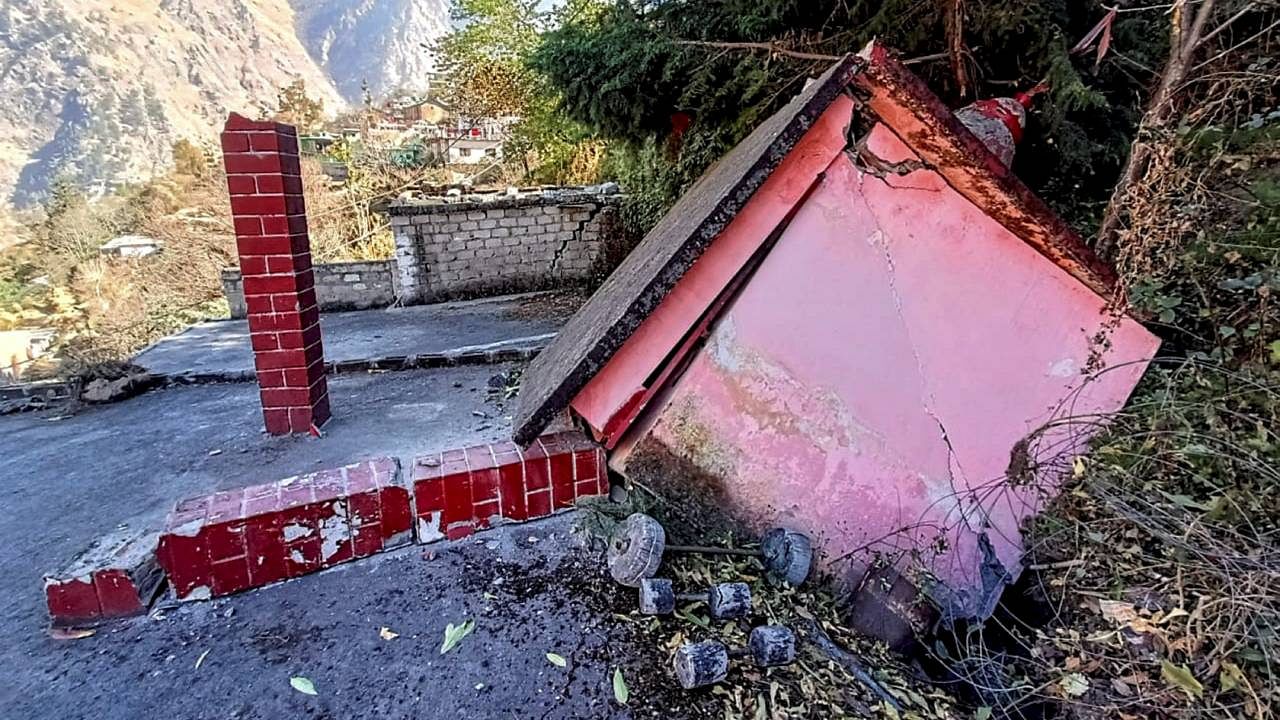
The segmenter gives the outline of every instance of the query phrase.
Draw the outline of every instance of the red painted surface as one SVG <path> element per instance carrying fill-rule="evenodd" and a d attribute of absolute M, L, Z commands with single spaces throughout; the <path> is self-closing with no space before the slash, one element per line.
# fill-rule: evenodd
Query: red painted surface
<path fill-rule="evenodd" d="M 647 398 L 652 377 L 670 353 L 698 322 L 733 277 L 738 274 L 779 223 L 811 187 L 819 174 L 844 148 L 853 102 L 843 95 L 834 101 L 776 170 L 662 302 L 636 330 L 603 369 L 592 378 L 571 403 L 573 410 L 587 421 L 599 437 L 610 447 L 643 406 L 637 398 Z"/>
<path fill-rule="evenodd" d="M 1132 319 L 1121 319 L 1103 349 L 1090 341 L 1108 323 L 1103 299 L 929 169 L 883 179 L 859 172 L 842 154 L 831 165 L 772 250 L 712 328 L 709 338 L 640 431 L 722 481 L 732 509 L 764 525 L 787 524 L 815 535 L 826 567 L 855 580 L 874 551 L 908 562 L 908 549 L 922 553 L 919 562 L 948 586 L 957 609 L 976 611 L 990 599 L 983 589 L 979 535 L 986 534 L 1003 566 L 1016 574 L 1020 556 L 1019 523 L 1052 494 L 1059 476 L 1048 469 L 1040 487 L 1019 486 L 1005 477 L 1015 446 L 1047 421 L 1115 410 L 1122 406 L 1159 342 Z M 1055 454 L 1065 468 L 1087 435 L 1085 428 L 1070 425 L 1041 435 L 1037 449 Z M 869 147 L 888 161 L 914 155 L 881 126 Z M 1107 371 L 1088 374 L 1091 354 L 1097 354 Z M 625 471 L 625 455 L 610 460 Z M 849 563 L 832 563 L 850 551 Z"/>
<path fill-rule="evenodd" d="M 259 485 L 182 500 L 168 516 L 156 556 L 168 575 L 176 596 L 181 599 L 205 599 L 292 578 L 407 543 L 411 533 L 410 491 L 400 483 L 399 463 L 393 458 L 382 458 Z"/>
<path fill-rule="evenodd" d="M 566 432 L 542 436 L 525 450 L 510 442 L 451 450 L 418 458 L 413 465 L 413 510 L 419 542 L 426 543 L 446 538 L 459 539 L 499 522 L 535 519 L 572 506 L 578 498 L 607 494 L 609 487 L 603 450 L 580 433 Z"/>
<path fill-rule="evenodd" d="M 302 186 L 296 131 L 290 126 L 269 122 L 257 122 L 232 114 L 221 137 L 251 338 L 267 432 L 278 435 L 313 432 L 329 419 L 330 412 Z"/>
<path fill-rule="evenodd" d="M 44 583 L 47 605 L 52 624 L 60 626 L 94 624 L 105 620 L 143 614 L 163 578 L 155 562 L 156 534 L 143 531 L 123 530 L 101 538 L 65 566 L 45 576 Z"/>

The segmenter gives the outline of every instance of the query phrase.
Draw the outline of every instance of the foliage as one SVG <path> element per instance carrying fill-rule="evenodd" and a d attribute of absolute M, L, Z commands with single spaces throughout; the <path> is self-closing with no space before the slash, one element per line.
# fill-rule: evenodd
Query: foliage
<path fill-rule="evenodd" d="M 589 183 L 597 180 L 604 146 L 585 125 L 572 121 L 560 111 L 557 93 L 528 62 L 542 42 L 545 31 L 566 19 L 589 14 L 596 5 L 595 0 L 575 0 L 550 10 L 536 0 L 454 0 L 453 15 L 460 28 L 439 43 L 440 65 L 450 78 L 444 96 L 447 103 L 464 118 L 514 118 L 503 155 L 516 164 L 524 179 L 550 183 Z"/>
<path fill-rule="evenodd" d="M 772 0 L 701 3 L 682 0 L 622 1 L 604 10 L 579 16 L 551 32 L 530 60 L 561 94 L 564 112 L 607 138 L 625 143 L 618 151 L 632 156 L 625 164 L 634 179 L 663 188 L 660 199 L 651 192 L 630 214 L 650 224 L 708 166 L 827 64 L 716 48 L 679 45 L 677 41 L 775 41 L 784 46 L 828 55 L 855 51 L 872 38 L 879 38 L 909 57 L 933 54 L 946 48 L 943 3 Z M 1008 95 L 1047 79 L 1053 84 L 1034 116 L 1017 160 L 1017 172 L 1070 219 L 1087 224 L 1098 212 L 1127 149 L 1149 74 L 1134 66 L 1158 67 L 1165 43 L 1150 14 L 1125 14 L 1115 23 L 1113 44 L 1124 51 L 1125 61 L 1110 57 L 1097 69 L 1068 55 L 1068 47 L 1105 13 L 1100 2 L 1062 3 L 1048 0 L 965 3 L 964 40 L 970 50 L 966 60 L 979 96 Z M 955 75 L 944 60 L 912 67 L 946 100 L 956 104 L 972 99 L 974 92 L 962 96 Z M 692 118 L 690 129 L 673 143 L 678 118 Z M 667 145 L 666 154 L 653 148 Z"/>
<path fill-rule="evenodd" d="M 1229 3 L 1219 6 L 1213 24 L 1235 17 L 1242 27 L 1217 34 L 1200 56 L 1210 58 L 1179 87 L 1167 126 L 1144 136 L 1149 160 L 1130 192 L 1116 258 L 1133 307 L 1163 339 L 1162 351 L 1123 411 L 1106 418 L 1079 418 L 1080 430 L 1100 430 L 1087 457 L 1041 457 L 1046 478 L 1064 472 L 1072 480 L 1063 494 L 1027 529 L 1028 561 L 1039 572 L 1026 585 L 1048 613 L 1042 624 L 1029 625 L 1014 611 L 955 643 L 966 657 L 953 668 L 1001 668 L 993 703 L 1015 717 L 1046 701 L 1062 702 L 1068 718 L 1273 718 L 1280 701 L 1276 650 L 1280 643 L 1280 560 L 1276 508 L 1280 507 L 1280 318 L 1273 299 L 1280 284 L 1280 74 L 1268 55 L 1266 31 L 1278 18 L 1259 5 Z"/>
<path fill-rule="evenodd" d="M 326 116 L 323 100 L 308 96 L 305 82 L 302 78 L 298 78 L 278 91 L 276 109 L 272 116 L 273 120 L 295 126 L 299 132 L 304 134 L 319 128 Z"/>
<path fill-rule="evenodd" d="M 203 177 L 208 170 L 204 151 L 197 145 L 184 138 L 175 142 L 172 147 L 173 166 L 175 174 L 198 178 Z"/>

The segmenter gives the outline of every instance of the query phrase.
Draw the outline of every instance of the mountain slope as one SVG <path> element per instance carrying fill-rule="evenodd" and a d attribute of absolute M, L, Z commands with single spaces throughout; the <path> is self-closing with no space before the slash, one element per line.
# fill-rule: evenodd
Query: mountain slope
<path fill-rule="evenodd" d="M 300 12 L 287 0 L 0 0 L 0 131 L 0 197 L 21 206 L 40 199 L 54 178 L 65 177 L 90 190 L 147 177 L 170 162 L 170 145 L 180 137 L 210 143 L 229 110 L 255 114 L 274 103 L 278 88 L 298 78 L 331 110 L 344 106 L 339 88 L 358 97 L 361 79 L 368 76 L 375 88 L 389 88 L 422 72 L 429 60 L 418 43 L 431 43 L 447 26 L 447 0 L 294 0 Z"/>
<path fill-rule="evenodd" d="M 298 35 L 317 62 L 333 80 L 344 97 L 351 102 L 359 102 L 365 81 L 374 97 L 399 88 L 426 89 L 426 75 L 435 67 L 428 47 L 449 29 L 450 23 L 447 0 L 292 0 L 298 16 Z"/>

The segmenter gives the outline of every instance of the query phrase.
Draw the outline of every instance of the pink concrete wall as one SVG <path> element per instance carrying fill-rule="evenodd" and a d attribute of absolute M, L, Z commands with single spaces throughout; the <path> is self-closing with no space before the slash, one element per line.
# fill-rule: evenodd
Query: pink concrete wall
<path fill-rule="evenodd" d="M 980 532 L 987 534 L 1002 565 L 1016 573 L 1020 556 L 1019 523 L 1042 504 L 1053 487 L 1017 487 L 1006 476 L 1015 444 L 1050 420 L 1114 410 L 1122 406 L 1159 343 L 1139 325 L 1125 318 L 1109 333 L 1110 347 L 1100 348 L 1090 340 L 1108 321 L 1103 300 L 951 189 L 935 172 L 923 170 L 885 180 L 862 173 L 840 155 L 738 297 L 728 306 L 688 369 L 676 381 L 661 409 L 640 430 L 724 481 L 732 508 L 765 524 L 789 524 L 817 535 L 825 566 L 858 575 L 869 552 L 923 551 L 917 560 L 959 594 L 961 609 L 982 612 Z M 1078 426 L 1049 432 L 1041 443 L 1067 468 L 1084 430 Z M 897 161 L 911 153 L 881 127 L 870 146 L 883 158 Z M 1099 353 L 1107 372 L 1087 375 L 1091 353 Z M 855 549 L 848 566 L 835 560 Z"/>

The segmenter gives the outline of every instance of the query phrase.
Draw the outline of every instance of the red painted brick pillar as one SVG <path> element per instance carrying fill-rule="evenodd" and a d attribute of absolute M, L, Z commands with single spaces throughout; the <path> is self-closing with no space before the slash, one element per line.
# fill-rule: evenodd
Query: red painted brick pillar
<path fill-rule="evenodd" d="M 232 113 L 221 137 L 248 319 L 266 429 L 273 435 L 309 432 L 322 426 L 330 417 L 324 362 L 295 127 L 272 122 L 256 122 Z"/>

